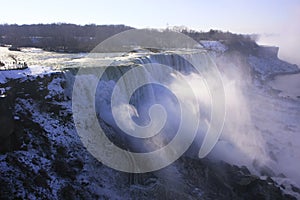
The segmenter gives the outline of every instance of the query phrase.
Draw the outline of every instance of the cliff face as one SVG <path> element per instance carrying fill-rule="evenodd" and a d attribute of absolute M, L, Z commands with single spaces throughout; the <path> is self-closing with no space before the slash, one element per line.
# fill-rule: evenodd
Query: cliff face
<path fill-rule="evenodd" d="M 271 58 L 275 59 L 278 58 L 279 47 L 269 46 L 260 46 L 258 50 L 258 55 L 265 58 Z"/>

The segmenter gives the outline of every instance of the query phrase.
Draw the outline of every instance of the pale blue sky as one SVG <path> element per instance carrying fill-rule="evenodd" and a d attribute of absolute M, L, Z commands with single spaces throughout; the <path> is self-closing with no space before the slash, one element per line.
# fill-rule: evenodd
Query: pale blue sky
<path fill-rule="evenodd" d="M 73 0 L 53 0 L 49 1 L 33 0 L 6 0 L 1 2 L 0 23 L 15 23 L 19 24 L 42 23 L 63 22 L 81 24 L 87 24 L 91 23 L 100 24 L 124 24 L 139 28 L 151 27 L 158 28 L 165 28 L 168 24 L 171 26 L 178 25 L 176 26 L 184 25 L 193 29 L 202 30 L 217 29 L 242 33 L 274 32 L 290 20 L 296 7 L 300 7 L 300 0 L 209 0 L 205 1 L 187 0 L 149 0 L 145 1 L 141 0 L 109 0 L 105 1 L 97 0 L 83 0 L 79 1 Z"/>
<path fill-rule="evenodd" d="M 0 23 L 19 24 L 45 23 L 62 22 L 80 24 L 123 24 L 139 28 L 165 28 L 168 26 L 179 26 L 183 25 L 192 29 L 206 31 L 212 29 L 241 33 L 273 34 L 273 37 L 262 37 L 259 42 L 263 44 L 272 44 L 280 47 L 279 55 L 291 62 L 300 64 L 300 4 L 300 0 L 193 0 L 108 0 L 104 1 L 98 0 L 50 0 L 46 1 L 38 0 L 0 0 Z"/>

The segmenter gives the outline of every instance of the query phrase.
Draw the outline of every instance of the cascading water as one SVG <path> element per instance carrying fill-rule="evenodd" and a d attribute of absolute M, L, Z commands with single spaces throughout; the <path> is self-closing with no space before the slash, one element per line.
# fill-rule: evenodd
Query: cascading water
<path fill-rule="evenodd" d="M 208 74 L 199 74 L 193 67 L 192 63 L 197 63 L 204 67 L 210 67 L 211 63 L 207 54 L 202 52 L 198 53 L 184 53 L 178 54 L 170 52 L 133 56 L 133 60 L 130 65 L 119 65 L 119 63 L 113 63 L 107 68 L 99 80 L 91 75 L 81 76 L 87 82 L 94 78 L 97 83 L 96 93 L 88 96 L 95 96 L 95 106 L 98 117 L 98 122 L 103 121 L 114 129 L 117 134 L 110 136 L 119 147 L 127 151 L 139 153 L 155 152 L 157 149 L 161 149 L 171 142 L 180 126 L 184 126 L 186 136 L 191 138 L 189 130 L 190 123 L 181 124 L 181 113 L 183 109 L 192 116 L 198 116 L 198 125 L 195 137 L 191 146 L 187 152 L 188 156 L 197 156 L 207 131 L 211 126 L 211 119 L 212 99 L 211 92 L 207 87 L 207 83 L 215 80 Z M 283 170 L 276 168 L 268 153 L 268 146 L 265 142 L 266 138 L 262 136 L 262 132 L 256 127 L 256 123 L 253 119 L 251 95 L 246 91 L 253 91 L 255 86 L 249 86 L 242 80 L 249 79 L 235 66 L 230 66 L 222 71 L 222 76 L 226 97 L 226 108 L 227 112 L 221 136 L 208 157 L 215 160 L 221 160 L 241 166 L 246 165 L 253 173 L 260 175 L 273 170 L 278 174 Z M 168 154 L 160 154 L 156 162 L 163 162 L 171 159 Z M 136 131 L 142 135 L 127 134 L 140 127 L 147 127 L 142 132 Z M 180 110 L 178 97 L 184 100 L 185 106 Z M 160 65 L 169 66 L 171 70 L 164 71 Z M 178 174 L 174 167 L 168 174 Z M 135 88 L 135 83 L 148 83 Z M 112 105 L 113 99 L 118 102 Z M 163 114 L 167 116 L 166 119 L 162 118 Z M 155 81 L 164 84 L 156 84 Z M 155 112 L 160 114 L 154 116 Z M 85 83 L 87 87 L 90 83 Z M 152 164 L 145 161 L 148 165 Z"/>
<path fill-rule="evenodd" d="M 134 152 L 146 152 L 161 148 L 170 142 L 174 136 L 180 124 L 181 117 L 181 112 L 176 95 L 180 96 L 185 102 L 187 112 L 192 114 L 196 113 L 199 117 L 199 124 L 195 141 L 190 149 L 190 154 L 196 155 L 211 124 L 211 112 L 212 105 L 211 98 L 211 94 L 207 87 L 206 79 L 214 79 L 206 74 L 198 74 L 192 64 L 188 61 L 200 63 L 202 67 L 210 67 L 210 63 L 206 53 L 200 52 L 196 53 L 183 53 L 181 56 L 175 53 L 153 54 L 134 58 L 134 64 L 127 66 L 116 66 L 114 62 L 105 70 L 98 84 L 95 99 L 97 113 L 100 118 L 115 129 L 118 133 L 118 137 L 127 142 L 127 148 Z M 244 127 L 246 123 L 250 123 L 248 119 L 239 120 L 237 124 L 232 114 L 246 106 L 246 102 L 242 99 L 242 95 L 236 85 L 224 78 L 223 80 L 229 101 L 226 102 L 230 112 L 221 137 L 222 141 L 217 144 L 217 154 L 211 156 L 225 160 L 236 164 L 241 163 L 246 165 L 252 162 L 253 157 L 247 161 L 240 162 L 240 158 L 252 152 L 247 152 L 247 148 L 236 150 L 239 145 L 238 139 L 245 138 L 243 141 L 247 142 L 247 138 L 242 132 L 238 133 Z M 161 121 L 162 117 L 151 118 L 151 105 L 161 105 L 167 115 L 166 121 Z M 139 126 L 148 126 L 147 133 L 141 132 L 140 134 L 151 136 L 138 138 L 130 136 L 127 133 L 134 130 L 136 124 Z M 150 83 L 154 81 L 164 84 L 146 84 L 141 86 L 132 92 L 130 88 L 134 88 L 136 83 L 143 82 Z M 233 153 L 223 154 L 223 148 L 241 152 L 233 155 L 241 154 L 239 158 L 232 156 Z M 256 149 L 256 135 L 251 135 L 252 140 L 248 141 L 251 147 Z M 114 90 L 119 103 L 112 107 L 112 97 Z M 141 69 L 138 73 L 130 75 L 128 79 L 124 75 L 134 69 Z M 161 66 L 157 66 L 157 64 L 171 67 L 171 70 L 166 74 Z M 221 147 L 221 152 L 218 152 L 220 146 L 224 145 L 224 141 L 227 141 L 228 147 Z M 152 120 L 156 120 L 152 124 L 161 124 L 157 126 L 149 126 Z M 239 130 L 234 130 L 234 125 L 239 126 Z M 242 103 L 239 105 L 234 105 L 238 102 L 238 98 Z M 245 107 L 243 115 L 248 114 Z M 117 115 L 117 121 L 113 114 Z M 192 93 L 187 92 L 190 88 Z M 189 126 L 189 124 L 185 124 L 182 126 Z M 148 68 L 143 66 L 148 64 Z M 165 114 L 161 110 L 160 114 Z M 220 158 L 220 154 L 225 157 Z"/>
<path fill-rule="evenodd" d="M 120 135 L 127 135 L 120 129 L 119 124 L 124 129 L 129 131 L 133 127 L 133 123 L 137 124 L 141 126 L 146 126 L 154 120 L 152 127 L 148 127 L 148 132 L 146 135 L 153 135 L 153 137 L 145 138 L 139 138 L 129 137 L 131 151 L 144 152 L 153 151 L 166 145 L 173 138 L 180 123 L 181 112 L 177 98 L 170 90 L 177 90 L 176 94 L 181 96 L 189 106 L 187 108 L 191 114 L 199 111 L 199 108 L 192 103 L 193 99 L 188 92 L 186 86 L 190 86 L 189 82 L 184 85 L 180 85 L 177 83 L 187 82 L 187 76 L 193 76 L 198 82 L 199 90 L 194 90 L 194 92 L 200 102 L 200 97 L 205 97 L 206 101 L 208 108 L 204 107 L 200 111 L 204 113 L 202 117 L 210 118 L 208 110 L 210 105 L 207 100 L 209 98 L 204 86 L 202 75 L 195 76 L 195 70 L 191 64 L 187 62 L 184 58 L 175 54 L 171 55 L 158 54 L 137 58 L 134 65 L 127 67 L 109 67 L 101 78 L 97 89 L 96 98 L 97 110 L 100 118 L 115 128 Z M 167 121 L 159 121 L 163 118 L 154 118 L 150 119 L 149 110 L 154 105 L 161 105 L 167 115 Z M 118 124 L 114 119 L 111 104 L 111 99 L 114 89 L 118 99 L 119 104 L 114 106 L 115 111 L 120 119 Z M 132 89 L 136 83 L 142 82 L 141 81 L 150 83 L 156 81 L 165 84 L 146 84 L 138 88 L 132 93 L 129 92 L 131 87 Z M 128 79 L 124 78 L 124 74 L 135 68 L 142 69 Z M 167 75 L 158 64 L 168 66 L 172 68 Z M 160 123 L 161 130 L 157 130 L 156 123 Z M 207 124 L 200 129 L 207 129 Z M 148 64 L 148 68 L 143 66 Z M 126 102 L 129 98 L 130 102 Z"/>
<path fill-rule="evenodd" d="M 97 88 L 96 97 L 96 108 L 101 120 L 103 120 L 110 125 L 116 130 L 119 141 L 126 141 L 125 149 L 133 152 L 146 153 L 161 149 L 173 140 L 180 126 L 184 126 L 186 137 L 190 137 L 189 127 L 190 123 L 181 124 L 182 110 L 183 109 L 192 116 L 195 114 L 199 117 L 199 107 L 196 101 L 203 97 L 202 101 L 209 98 L 200 74 L 196 75 L 196 71 L 191 64 L 181 56 L 174 54 L 167 55 L 159 54 L 136 58 L 134 65 L 121 69 L 123 67 L 109 67 L 101 78 Z M 184 181 L 180 181 L 180 175 L 175 166 L 170 166 L 156 174 L 169 183 L 172 187 L 178 191 L 184 189 Z M 202 120 L 197 139 L 203 140 L 204 134 L 208 127 L 208 118 L 205 122 Z M 137 137 L 129 136 L 125 132 L 133 133 L 136 128 L 133 124 L 144 127 L 138 133 Z M 167 153 L 163 153 L 156 158 L 159 163 L 171 159 Z M 192 82 L 188 81 L 189 76 L 194 78 L 197 82 L 198 90 L 191 91 L 191 86 Z M 154 106 L 160 105 L 163 111 L 156 110 L 160 115 L 151 116 L 151 110 Z M 209 117 L 209 106 L 201 108 L 201 112 L 206 113 L 201 116 L 202 119 Z M 129 92 L 136 84 L 141 82 L 152 83 L 143 85 L 136 89 L 133 93 Z M 112 106 L 112 97 L 115 89 L 117 94 L 118 103 Z M 181 108 L 178 101 L 179 95 L 185 102 L 185 106 Z M 126 73 L 137 68 L 141 70 L 126 77 Z M 169 71 L 164 71 L 162 66 L 166 66 L 170 67 Z M 167 115 L 166 120 L 161 115 Z M 149 137 L 141 137 L 141 135 L 147 136 Z M 198 154 L 195 150 L 194 155 Z M 113 117 L 114 113 L 117 117 Z"/>

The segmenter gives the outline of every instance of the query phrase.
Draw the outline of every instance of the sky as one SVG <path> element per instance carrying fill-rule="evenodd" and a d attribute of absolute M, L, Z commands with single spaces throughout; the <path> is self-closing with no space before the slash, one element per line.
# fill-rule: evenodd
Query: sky
<path fill-rule="evenodd" d="M 62 22 L 80 24 L 123 24 L 139 28 L 165 28 L 168 26 L 185 26 L 191 29 L 206 31 L 211 29 L 215 29 L 237 33 L 253 33 L 262 34 L 260 41 L 263 44 L 271 44 L 279 46 L 286 50 L 300 51 L 296 44 L 300 44 L 300 0 L 198 0 L 108 0 L 104 1 L 98 0 L 51 0 L 46 1 L 36 0 L 0 0 L 1 9 L 0 16 L 0 23 L 16 24 L 51 23 Z M 300 57 L 295 55 L 292 57 Z"/>

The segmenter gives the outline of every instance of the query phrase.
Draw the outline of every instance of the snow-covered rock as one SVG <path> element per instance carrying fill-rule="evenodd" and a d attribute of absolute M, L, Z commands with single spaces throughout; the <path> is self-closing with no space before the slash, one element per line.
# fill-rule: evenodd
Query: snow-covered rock
<path fill-rule="evenodd" d="M 204 48 L 218 53 L 224 53 L 228 48 L 223 44 L 219 41 L 213 41 L 205 40 L 201 40 L 200 43 Z"/>
<path fill-rule="evenodd" d="M 250 55 L 248 59 L 249 60 L 249 64 L 253 67 L 254 71 L 259 75 L 262 80 L 266 80 L 265 79 L 275 75 L 277 74 L 290 73 L 295 73 L 299 71 L 299 68 L 295 65 L 290 64 L 277 58 L 271 58 L 252 56 Z"/>
<path fill-rule="evenodd" d="M 29 67 L 25 69 L 13 70 L 1 70 L 0 73 L 0 84 L 3 84 L 7 82 L 8 80 L 13 79 L 18 79 L 22 78 L 26 79 L 30 78 L 33 79 L 38 76 L 42 77 L 45 75 L 55 72 L 56 70 L 52 69 L 54 68 L 48 67 L 35 65 L 33 66 L 29 66 Z"/>

